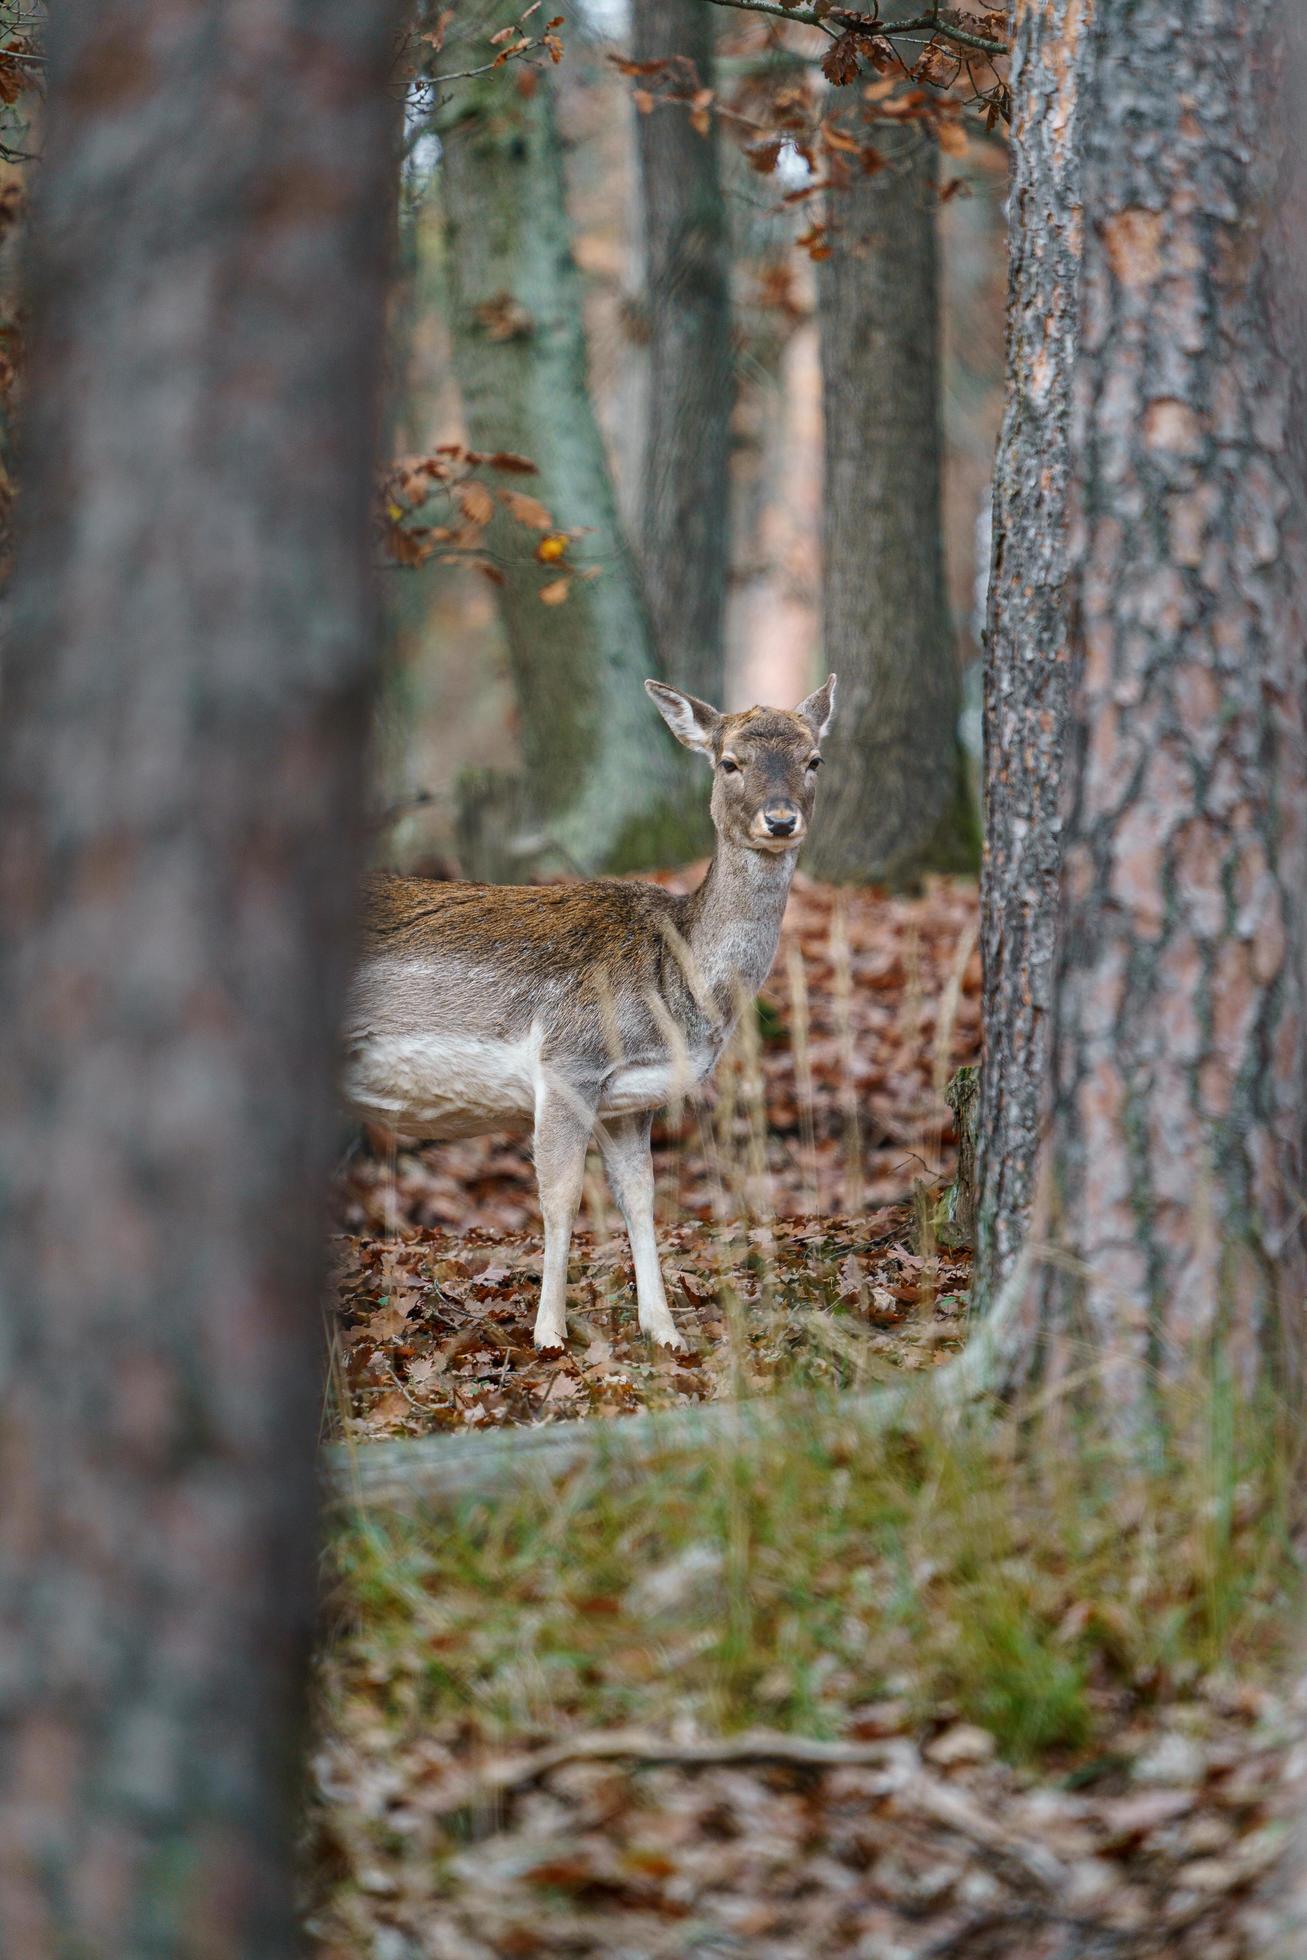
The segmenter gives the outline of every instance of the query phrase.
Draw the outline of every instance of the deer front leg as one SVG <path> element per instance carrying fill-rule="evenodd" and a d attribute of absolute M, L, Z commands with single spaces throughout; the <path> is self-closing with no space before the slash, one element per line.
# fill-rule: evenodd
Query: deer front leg
<path fill-rule="evenodd" d="M 542 1084 L 536 1099 L 534 1139 L 535 1167 L 543 1217 L 545 1241 L 541 1294 L 534 1332 L 535 1347 L 549 1350 L 567 1345 L 566 1305 L 567 1267 L 572 1231 L 581 1196 L 586 1152 L 594 1113 L 568 1084 Z"/>
<path fill-rule="evenodd" d="M 611 1189 L 625 1222 L 635 1270 L 639 1327 L 656 1342 L 677 1351 L 685 1351 L 686 1343 L 676 1328 L 667 1304 L 654 1230 L 654 1178 L 650 1146 L 651 1112 L 606 1118 L 598 1127 L 597 1135 Z"/>

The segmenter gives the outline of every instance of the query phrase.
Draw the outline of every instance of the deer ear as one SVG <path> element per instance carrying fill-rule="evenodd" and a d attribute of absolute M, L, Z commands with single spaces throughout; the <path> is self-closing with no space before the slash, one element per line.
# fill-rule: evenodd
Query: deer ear
<path fill-rule="evenodd" d="M 798 706 L 795 712 L 809 724 L 817 741 L 821 740 L 833 720 L 837 677 L 830 673 L 822 687 L 805 698 Z"/>
<path fill-rule="evenodd" d="M 712 754 L 714 740 L 722 719 L 720 713 L 710 705 L 675 688 L 647 679 L 643 685 L 675 736 L 687 748 L 706 754 Z"/>

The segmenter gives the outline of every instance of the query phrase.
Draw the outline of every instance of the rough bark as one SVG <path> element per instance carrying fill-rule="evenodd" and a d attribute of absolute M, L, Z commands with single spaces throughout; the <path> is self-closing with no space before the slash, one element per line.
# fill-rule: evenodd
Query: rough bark
<path fill-rule="evenodd" d="M 1077 80 L 1092 0 L 1052 0 L 1050 5 L 1023 4 L 1016 15 L 1012 72 L 1013 103 L 1006 400 L 995 465 L 992 555 L 984 668 L 984 846 L 981 887 L 985 1052 L 978 1137 L 977 1253 L 972 1300 L 981 1307 L 1003 1283 L 1021 1244 L 1028 1220 L 1046 1082 L 1061 841 L 1059 811 L 1068 698 L 1067 539 L 1071 395 L 1077 335 L 1077 295 L 1081 241 Z"/>
<path fill-rule="evenodd" d="M 825 878 L 911 884 L 926 870 L 972 869 L 978 850 L 957 729 L 960 687 L 944 574 L 940 487 L 941 452 L 936 223 L 938 154 L 933 143 L 910 129 L 889 166 L 871 177 L 860 173 L 830 199 L 831 255 L 818 269 L 825 436 L 823 662 L 840 675 L 839 712 L 830 738 L 820 823 L 811 851 L 812 869 Z"/>
<path fill-rule="evenodd" d="M 161 0 L 57 8 L 50 33 L 50 116 L 34 239 L 26 476 L 0 739 L 0 1304 L 0 1952 L 27 1960 L 266 1960 L 292 1951 L 290 1848 L 303 1653 L 312 1612 L 322 1203 L 333 1132 L 331 1061 L 352 904 L 355 828 L 373 656 L 367 521 L 391 141 L 391 10 L 384 0 L 256 0 L 180 10 Z"/>
<path fill-rule="evenodd" d="M 589 392 L 579 276 L 571 252 L 561 148 L 548 78 L 511 61 L 464 87 L 443 131 L 442 187 L 447 224 L 454 361 L 470 440 L 477 449 L 524 452 L 540 470 L 529 486 L 560 527 L 581 532 L 568 554 L 579 570 L 562 605 L 543 604 L 534 536 L 500 516 L 487 534 L 505 575 L 498 595 L 519 712 L 526 783 L 502 808 L 515 829 L 519 867 L 534 859 L 586 870 L 617 870 L 690 856 L 705 836 L 700 797 L 687 794 L 688 770 L 651 721 L 643 679 L 661 673 L 640 575 L 623 531 Z M 504 822 L 493 817 L 463 831 L 469 871 L 478 872 L 478 831 L 488 852 Z M 471 785 L 468 810 L 485 812 L 488 785 Z M 505 25 L 521 10 L 504 3 Z"/>
<path fill-rule="evenodd" d="M 25 60 L 12 62 L 17 91 L 10 100 L 0 101 L 0 596 L 12 570 L 18 463 L 17 459 L 26 322 L 25 242 L 33 172 L 41 141 L 42 109 L 40 51 L 45 33 L 45 5 L 21 6 L 14 0 L 0 8 L 0 37 Z"/>
<path fill-rule="evenodd" d="M 1275 181 L 1285 136 L 1277 91 L 1283 65 L 1281 0 L 1199 0 L 1180 17 L 1170 0 L 1097 0 L 1084 77 L 1082 339 L 1074 392 L 1073 677 L 1051 1068 L 1054 1093 L 1030 1244 L 1056 1250 L 1038 1266 L 1026 1303 L 1034 1356 L 1056 1376 L 1077 1365 L 1082 1341 L 1095 1353 L 1109 1405 L 1137 1429 L 1148 1421 L 1150 1389 L 1214 1346 L 1223 1364 L 1246 1386 L 1297 1325 L 1306 1284 L 1300 1210 L 1304 1181 L 1303 905 L 1307 884 L 1307 790 L 1303 722 L 1303 480 L 1290 414 L 1294 346 L 1273 328 Z"/>
<path fill-rule="evenodd" d="M 730 521 L 730 428 L 734 391 L 728 228 L 719 166 L 717 121 L 699 134 L 682 102 L 659 102 L 652 112 L 635 116 L 645 268 L 644 306 L 650 370 L 640 540 L 656 634 L 666 678 L 714 704 L 723 698 L 724 632 Z M 653 86 L 660 96 L 714 86 L 714 14 L 701 0 L 634 0 L 632 15 L 633 57 L 642 62 L 681 56 Z"/>

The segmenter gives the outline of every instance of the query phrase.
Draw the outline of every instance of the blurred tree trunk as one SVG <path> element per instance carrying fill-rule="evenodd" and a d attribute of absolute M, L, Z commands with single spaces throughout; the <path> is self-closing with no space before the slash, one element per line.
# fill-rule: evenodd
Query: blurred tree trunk
<path fill-rule="evenodd" d="M 925 871 L 974 869 L 978 845 L 957 727 L 961 688 L 945 582 L 941 517 L 941 452 L 936 221 L 938 161 L 935 144 L 912 128 L 887 166 L 872 176 L 859 172 L 829 198 L 831 256 L 817 267 L 825 420 L 824 579 L 824 664 L 839 674 L 840 693 L 809 864 L 823 878 L 911 884 Z"/>
<path fill-rule="evenodd" d="M 291 1854 L 305 1650 L 312 1620 L 324 1189 L 335 1127 L 330 1070 L 350 929 L 374 642 L 367 526 L 392 144 L 392 12 L 385 0 L 265 0 L 181 10 L 157 0 L 55 9 L 50 36 L 50 113 L 32 254 L 33 328 L 20 548 L 0 736 L 0 1017 L 0 1463 L 0 1952 L 27 1960 L 279 1960 L 292 1952 Z"/>
<path fill-rule="evenodd" d="M 33 171 L 41 139 L 42 105 L 39 56 L 45 33 L 46 11 L 44 3 L 22 8 L 15 4 L 0 6 L 0 33 L 10 50 L 7 97 L 0 97 L 0 595 L 5 591 L 12 569 L 17 478 L 17 452 L 26 329 L 25 247 Z"/>
<path fill-rule="evenodd" d="M 1147 1422 L 1153 1387 L 1218 1342 L 1221 1365 L 1247 1386 L 1288 1339 L 1295 1362 L 1304 1291 L 1304 906 L 1307 902 L 1307 747 L 1304 743 L 1304 478 L 1290 409 L 1299 339 L 1277 321 L 1272 280 L 1280 271 L 1274 181 L 1287 135 L 1278 99 L 1285 0 L 1202 0 L 1181 17 L 1170 0 L 1097 0 L 1084 69 L 1082 341 L 1075 385 L 1073 676 L 1051 1058 L 1052 1106 L 1030 1238 L 1057 1255 L 1034 1269 L 1018 1366 L 1064 1379 L 1091 1349 L 1109 1406 L 1137 1430 Z"/>
<path fill-rule="evenodd" d="M 519 710 L 525 777 L 519 801 L 499 778 L 466 785 L 462 845 L 469 875 L 511 876 L 534 860 L 593 870 L 619 870 L 685 858 L 706 841 L 705 798 L 689 792 L 684 757 L 653 723 L 642 681 L 661 672 L 640 575 L 618 519 L 614 492 L 589 391 L 579 275 L 572 256 L 562 156 L 551 87 L 538 70 L 510 62 L 465 85 L 444 126 L 441 176 L 447 227 L 454 360 L 471 444 L 481 451 L 512 450 L 529 456 L 540 472 L 528 485 L 561 530 L 582 532 L 567 554 L 575 568 L 563 604 L 543 603 L 539 593 L 557 580 L 535 558 L 536 536 L 501 514 L 486 535 L 505 576 L 498 596 Z M 504 25 L 516 19 L 520 7 L 502 5 Z"/>
<path fill-rule="evenodd" d="M 1090 0 L 1051 0 L 1050 6 L 1024 6 L 1017 13 L 1012 74 L 1013 106 L 1006 407 L 996 458 L 985 680 L 985 837 L 981 887 L 985 1051 L 978 1136 L 977 1252 L 972 1298 L 982 1308 L 1006 1279 L 1025 1235 L 1045 1096 L 1061 842 L 1059 821 L 1069 670 L 1066 578 L 1071 396 L 1077 337 L 1077 290 L 1082 222 L 1077 94 Z"/>
<path fill-rule="evenodd" d="M 656 632 L 666 678 L 702 698 L 718 703 L 723 696 L 726 587 L 730 540 L 730 430 L 734 393 L 728 226 L 719 163 L 716 116 L 702 134 L 694 128 L 687 105 L 660 100 L 651 113 L 636 116 L 645 270 L 644 308 L 649 338 L 649 391 L 640 542 Z M 640 62 L 685 57 L 649 84 L 657 97 L 714 86 L 714 18 L 704 0 L 633 0 L 632 55 Z"/>

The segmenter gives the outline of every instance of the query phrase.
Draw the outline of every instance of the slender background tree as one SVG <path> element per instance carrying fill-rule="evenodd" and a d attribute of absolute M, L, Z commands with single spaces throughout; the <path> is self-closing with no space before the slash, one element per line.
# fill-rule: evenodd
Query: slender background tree
<path fill-rule="evenodd" d="M 0 1952 L 116 1960 L 281 1960 L 293 1950 L 289 1851 L 300 1755 L 302 1670 L 313 1605 L 324 1183 L 334 1136 L 331 1062 L 350 932 L 374 646 L 366 529 L 395 114 L 386 92 L 394 22 L 385 0 L 263 0 L 180 10 L 159 0 L 58 9 L 49 36 L 50 117 L 32 258 L 33 326 L 22 530 L 0 732 L 0 1006 L 6 1031 L 0 1067 L 0 1649 Z"/>
<path fill-rule="evenodd" d="M 931 137 L 911 126 L 885 137 L 886 166 L 870 175 L 854 166 L 846 185 L 828 196 L 829 255 L 818 267 L 825 452 L 823 563 L 823 661 L 840 675 L 840 712 L 829 742 L 831 767 L 809 862 L 818 876 L 909 885 L 925 870 L 971 869 L 978 849 L 957 730 L 961 684 L 945 582 L 941 512 L 940 372 L 936 230 L 938 151 Z"/>
<path fill-rule="evenodd" d="M 640 571 L 620 524 L 612 482 L 589 392 L 580 284 L 572 254 L 562 156 L 551 87 L 540 69 L 509 61 L 462 86 L 443 123 L 442 191 L 446 218 L 453 353 L 469 438 L 478 450 L 522 452 L 538 466 L 529 491 L 557 526 L 578 534 L 545 581 L 539 556 L 566 542 L 561 530 L 528 534 L 504 511 L 487 534 L 500 565 L 499 601 L 517 702 L 525 778 L 519 789 L 493 774 L 466 791 L 462 854 L 472 875 L 519 876 L 532 861 L 590 871 L 675 861 L 694 852 L 704 833 L 686 812 L 685 767 L 671 744 L 652 739 L 643 679 L 661 671 Z M 504 5 L 505 25 L 521 10 Z"/>
<path fill-rule="evenodd" d="M 643 310 L 650 362 L 640 541 L 663 670 L 669 681 L 715 703 L 723 697 L 725 613 L 730 524 L 730 439 L 734 391 L 728 223 L 718 153 L 716 113 L 694 100 L 715 87 L 714 14 L 701 0 L 633 0 L 632 56 L 639 63 L 665 61 L 653 107 L 636 116 L 644 270 Z"/>

